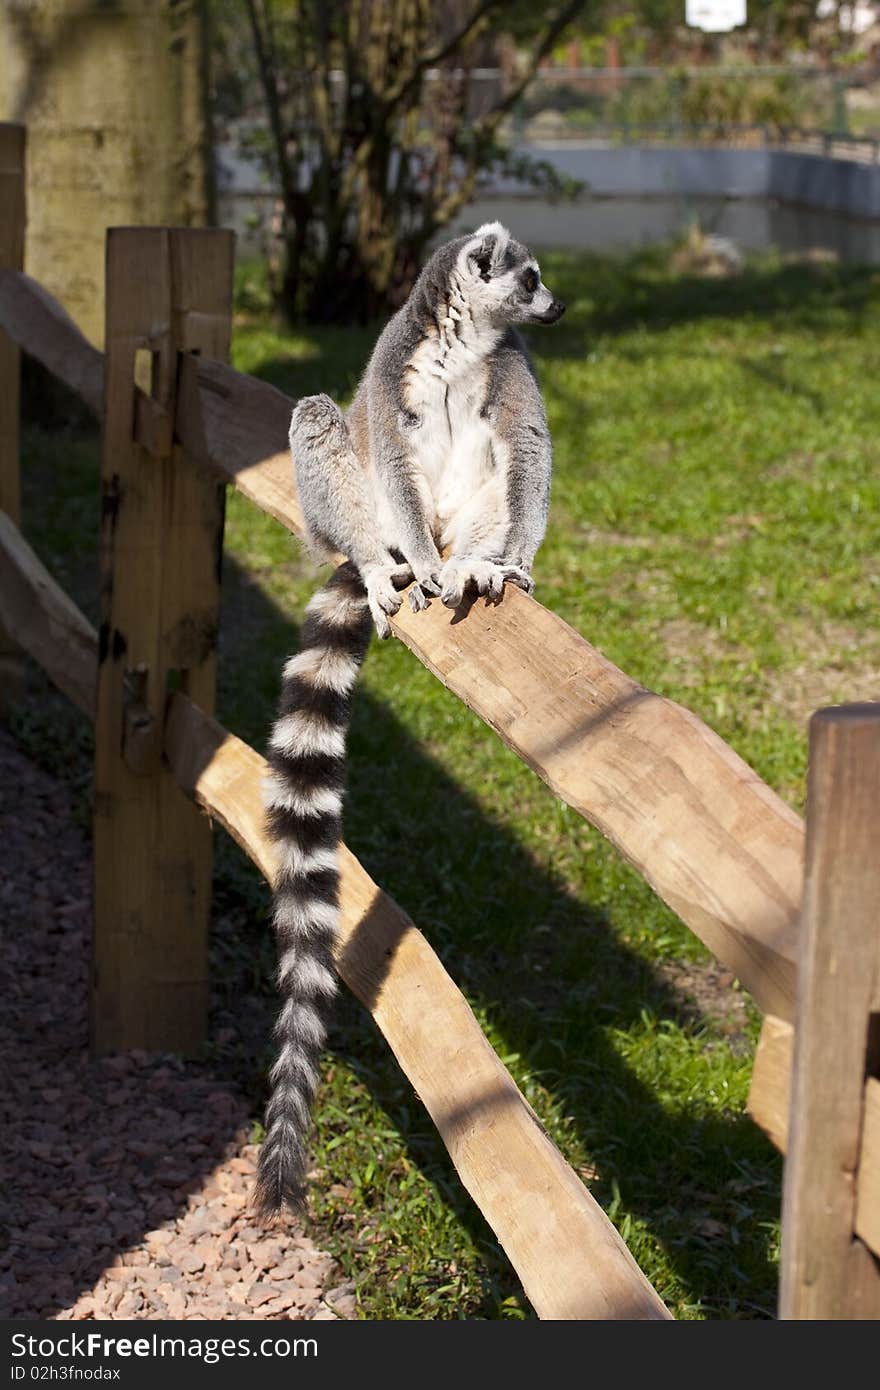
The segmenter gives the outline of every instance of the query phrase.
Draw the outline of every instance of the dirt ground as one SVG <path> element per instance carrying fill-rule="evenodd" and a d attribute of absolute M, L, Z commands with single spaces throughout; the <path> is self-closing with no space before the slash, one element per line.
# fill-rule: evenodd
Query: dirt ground
<path fill-rule="evenodd" d="M 91 918 L 91 861 L 88 839 L 72 820 L 67 789 L 24 758 L 6 731 L 0 729 L 0 958 L 3 1152 L 0 1162 L 0 1317 L 19 1319 L 330 1319 L 356 1316 L 355 1293 L 329 1255 L 319 1249 L 291 1217 L 266 1230 L 255 1222 L 248 1208 L 257 1148 L 248 1142 L 248 1109 L 243 1097 L 204 1066 L 136 1051 L 90 1061 L 87 1050 L 88 965 Z"/>

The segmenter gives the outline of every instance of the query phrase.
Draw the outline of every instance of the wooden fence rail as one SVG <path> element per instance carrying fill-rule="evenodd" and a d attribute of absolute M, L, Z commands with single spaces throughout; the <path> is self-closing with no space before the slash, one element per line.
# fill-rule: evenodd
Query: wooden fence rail
<path fill-rule="evenodd" d="M 391 627 L 421 661 L 484 720 L 561 797 L 606 835 L 660 896 L 742 982 L 764 1010 L 789 1020 L 794 1017 L 799 905 L 803 868 L 803 822 L 720 738 L 688 710 L 637 685 L 562 620 L 521 591 L 508 587 L 498 609 L 476 604 L 462 623 L 439 603 L 416 615 L 404 604 Z M 203 462 L 295 534 L 302 535 L 303 524 L 285 441 L 293 402 L 276 389 L 202 357 L 183 358 L 176 430 L 189 458 Z M 0 273 L 0 327 L 94 406 L 101 398 L 103 359 L 74 329 L 66 315 L 24 276 Z M 150 439 L 149 412 L 139 394 L 135 415 L 135 439 Z"/>
<path fill-rule="evenodd" d="M 228 344 L 230 244 L 226 234 L 127 229 L 110 233 L 107 356 L 91 348 L 58 304 L 18 270 L 0 268 L 0 331 L 74 389 L 104 419 L 103 599 L 100 639 L 46 573 L 9 518 L 0 523 L 0 623 L 98 723 L 96 851 L 103 864 L 96 893 L 99 976 L 94 1041 L 99 1048 L 139 1045 L 193 1047 L 204 1028 L 203 830 L 180 810 L 179 787 L 236 837 L 271 882 L 274 859 L 262 831 L 261 758 L 212 720 L 217 552 L 222 534 L 221 485 L 229 482 L 297 535 L 303 527 L 285 442 L 293 401 L 217 360 Z M 475 604 L 462 622 L 438 604 L 417 616 L 405 605 L 392 623 L 397 636 L 560 796 L 607 836 L 681 918 L 739 978 L 767 1013 L 749 1108 L 778 1144 L 784 1145 L 792 1071 L 803 1079 L 805 1049 L 815 1029 L 804 1024 L 803 966 L 798 1034 L 794 1036 L 804 844 L 803 822 L 693 713 L 635 684 L 554 614 L 518 590 L 509 588 L 499 608 Z M 552 1146 L 425 939 L 344 849 L 339 972 L 372 1012 L 439 1129 L 459 1172 L 500 1239 L 539 1314 L 553 1317 L 668 1317 L 601 1210 Z M 869 1045 L 880 984 L 875 976 L 862 992 L 850 1056 L 837 1058 L 850 1098 L 847 1158 L 853 1167 L 847 1228 L 876 1252 L 880 1227 L 880 1123 Z M 161 901 L 169 923 L 134 960 L 122 948 L 126 936 L 152 932 L 156 906 L 148 891 L 173 865 L 177 842 L 185 845 L 175 886 Z M 137 1005 L 137 987 L 170 978 L 188 1005 L 150 1012 Z M 113 878 L 112 867 L 139 824 L 149 831 L 138 874 Z M 852 974 L 864 959 L 837 937 L 834 948 Z M 864 1307 L 874 1306 L 876 1264 L 867 1254 Z"/>
<path fill-rule="evenodd" d="M 802 917 L 804 937 L 798 992 L 797 1043 L 791 1086 L 789 1149 L 785 1172 L 780 1313 L 787 1318 L 880 1318 L 880 1279 L 876 1262 L 862 1240 L 853 1238 L 859 1193 L 868 1175 L 858 1162 L 864 1133 L 866 1071 L 880 1061 L 875 994 L 880 981 L 880 861 L 876 831 L 876 800 L 880 784 L 880 704 L 825 709 L 811 718 L 806 863 Z"/>
<path fill-rule="evenodd" d="M 540 1317 L 573 1319 L 667 1318 L 669 1314 L 602 1210 L 558 1152 L 484 1036 L 468 1004 L 429 945 L 401 908 L 374 884 L 353 854 L 342 848 L 341 929 L 337 962 L 340 975 L 371 1013 L 437 1127 L 464 1184 L 490 1223 Z M 175 782 L 234 837 L 271 883 L 275 850 L 265 834 L 261 795 L 264 759 L 205 714 L 185 694 L 172 698 L 163 734 L 163 752 Z M 43 567 L 10 519 L 0 512 L 0 618 L 56 684 L 91 720 L 95 717 L 98 634 Z"/>

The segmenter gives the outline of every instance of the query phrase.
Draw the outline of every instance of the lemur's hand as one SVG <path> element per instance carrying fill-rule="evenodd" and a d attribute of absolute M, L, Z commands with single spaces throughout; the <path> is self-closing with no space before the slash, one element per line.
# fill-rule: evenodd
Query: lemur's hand
<path fill-rule="evenodd" d="M 412 570 L 408 565 L 389 564 L 364 567 L 360 573 L 366 589 L 368 603 L 377 633 L 380 639 L 387 639 L 391 634 L 391 628 L 387 618 L 399 612 L 402 600 L 399 590 L 412 580 Z"/>
<path fill-rule="evenodd" d="M 462 602 L 467 589 L 476 589 L 477 593 L 486 596 L 487 602 L 496 603 L 501 600 L 504 582 L 512 583 L 528 592 L 532 591 L 534 584 L 529 574 L 519 566 L 500 561 L 480 559 L 472 560 L 453 558 L 444 565 L 440 575 L 442 601 L 447 607 L 457 608 Z"/>
<path fill-rule="evenodd" d="M 408 599 L 413 612 L 419 612 L 427 608 L 429 601 L 429 596 L 436 596 L 440 594 L 441 590 L 439 575 L 435 573 L 427 572 L 416 575 L 417 581 L 409 591 Z"/>
<path fill-rule="evenodd" d="M 520 588 L 530 595 L 534 592 L 535 582 L 529 571 L 519 564 L 500 559 L 496 562 L 504 569 L 505 582 L 511 583 Z"/>

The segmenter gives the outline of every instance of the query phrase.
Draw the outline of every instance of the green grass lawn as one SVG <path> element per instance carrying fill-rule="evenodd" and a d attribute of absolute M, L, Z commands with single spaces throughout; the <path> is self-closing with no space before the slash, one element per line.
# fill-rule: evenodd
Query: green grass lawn
<path fill-rule="evenodd" d="M 559 253 L 541 258 L 545 281 L 570 304 L 562 324 L 529 335 L 549 409 L 556 456 L 550 530 L 536 564 L 537 596 L 638 681 L 692 708 L 796 808 L 803 809 L 807 714 L 833 699 L 880 698 L 880 399 L 880 274 L 867 268 L 758 262 L 733 281 L 673 277 L 661 251 L 622 261 Z M 731 979 L 602 838 L 556 798 L 398 643 L 373 644 L 355 707 L 346 839 L 373 877 L 409 910 L 469 999 L 488 1036 L 554 1139 L 618 1226 L 643 1269 L 678 1318 L 765 1317 L 775 1312 L 781 1161 L 744 1115 L 759 1016 Z M 510 1267 L 461 1187 L 434 1130 L 365 1012 L 349 997 L 340 1002 L 318 1108 L 313 1207 L 317 1229 L 356 1280 L 366 1318 L 531 1317 Z M 280 670 L 318 572 L 289 535 L 236 494 L 229 497 L 218 715 L 232 730 L 262 748 L 272 717 Z M 273 1003 L 267 891 L 236 849 L 218 834 L 211 1066 L 236 1074 L 261 1114 Z M 32 425 L 26 434 L 26 533 L 68 589 L 94 617 L 97 496 L 95 442 L 89 432 L 48 433 Z M 242 270 L 233 362 L 296 396 L 320 389 L 349 398 L 377 329 L 278 331 L 257 308 L 253 271 Z M 15 724 L 25 747 L 78 783 L 87 807 L 89 731 L 34 676 L 32 699 Z"/>

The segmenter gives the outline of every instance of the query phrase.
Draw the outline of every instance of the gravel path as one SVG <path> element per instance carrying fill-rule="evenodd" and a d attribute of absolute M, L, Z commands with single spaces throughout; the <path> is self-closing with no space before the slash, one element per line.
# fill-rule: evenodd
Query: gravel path
<path fill-rule="evenodd" d="M 0 728 L 0 1000 L 2 1158 L 0 1162 L 0 1222 L 8 1235 L 0 1247 L 0 1317 L 53 1319 L 328 1319 L 355 1316 L 355 1295 L 330 1256 L 318 1249 L 291 1217 L 262 1229 L 248 1211 L 257 1151 L 248 1141 L 247 1106 L 231 1086 L 193 1063 L 136 1051 L 89 1061 L 87 1050 L 88 939 L 91 919 L 91 858 L 87 836 L 72 821 L 66 788 L 23 757 L 6 731 Z"/>

